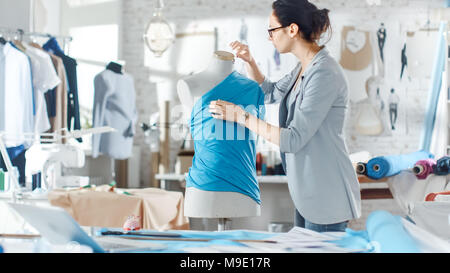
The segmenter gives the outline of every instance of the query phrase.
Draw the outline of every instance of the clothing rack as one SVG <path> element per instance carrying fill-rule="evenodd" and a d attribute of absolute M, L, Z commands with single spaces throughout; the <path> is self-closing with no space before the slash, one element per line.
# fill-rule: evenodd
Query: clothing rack
<path fill-rule="evenodd" d="M 66 45 L 72 41 L 74 39 L 70 36 L 57 35 L 53 35 L 48 33 L 34 32 L 26 32 L 22 29 L 14 29 L 10 28 L 0 27 L 0 37 L 3 37 L 5 33 L 9 37 L 5 37 L 11 39 L 12 35 L 14 40 L 24 41 L 23 40 L 24 36 L 26 36 L 31 39 L 35 42 L 34 38 L 38 37 L 49 38 L 53 38 L 57 39 L 62 40 L 63 44 L 63 50 L 66 51 Z"/>

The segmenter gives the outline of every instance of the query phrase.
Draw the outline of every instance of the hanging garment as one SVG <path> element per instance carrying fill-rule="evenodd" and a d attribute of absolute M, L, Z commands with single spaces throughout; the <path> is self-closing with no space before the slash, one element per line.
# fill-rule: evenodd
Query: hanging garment
<path fill-rule="evenodd" d="M 133 79 L 129 74 L 119 74 L 107 69 L 97 75 L 94 79 L 95 94 L 94 95 L 93 118 L 93 127 L 109 126 L 116 129 L 116 132 L 101 134 L 94 134 L 92 137 L 92 157 L 96 158 L 101 153 L 116 159 L 128 159 L 132 154 L 133 138 L 136 132 L 135 127 L 137 120 L 137 115 L 135 93 L 135 89 Z"/>
<path fill-rule="evenodd" d="M 58 86 L 51 90 L 46 93 L 46 100 L 48 109 L 48 113 L 51 127 L 50 132 L 55 132 L 59 131 L 63 128 L 68 128 L 68 87 L 65 68 L 62 59 L 56 55 L 50 54 L 51 59 L 59 77 L 61 82 Z"/>
<path fill-rule="evenodd" d="M 12 166 L 17 168 L 19 172 L 19 178 L 18 176 L 19 184 L 23 187 L 25 187 L 26 181 L 26 177 L 25 173 L 26 169 L 26 161 L 25 154 L 27 150 L 25 149 L 24 145 L 22 145 L 15 147 L 7 148 L 7 152 L 9 157 L 11 161 Z M 0 155 L 0 169 L 7 171 L 6 165 L 3 158 L 1 154 Z"/>
<path fill-rule="evenodd" d="M 61 58 L 63 61 L 66 72 L 67 79 L 68 85 L 68 106 L 67 125 L 69 130 L 77 130 L 81 129 L 80 115 L 79 108 L 78 94 L 77 71 L 77 64 L 76 60 L 68 56 L 66 56 L 59 46 L 55 38 L 52 38 L 42 47 L 47 51 Z M 77 141 L 82 142 L 81 137 Z"/>
<path fill-rule="evenodd" d="M 220 83 L 200 98 L 193 108 L 191 116 L 191 133 L 194 140 L 195 153 L 192 165 L 186 178 L 186 187 L 194 187 L 201 190 L 222 192 L 220 191 L 241 193 L 248 196 L 260 205 L 260 193 L 256 177 L 256 136 L 246 128 L 234 123 L 214 119 L 209 112 L 209 106 L 210 102 L 218 99 L 231 102 L 237 105 L 243 106 L 245 110 L 262 119 L 264 115 L 264 95 L 257 83 L 248 79 L 234 71 Z"/>
<path fill-rule="evenodd" d="M 43 51 L 26 44 L 22 44 L 26 49 L 25 53 L 30 57 L 32 66 L 34 91 L 36 106 L 35 124 L 34 133 L 42 133 L 48 131 L 50 128 L 50 124 L 47 111 L 47 107 L 45 99 L 45 93 L 49 90 L 54 88 L 62 82 L 57 75 L 49 54 Z"/>
<path fill-rule="evenodd" d="M 21 145 L 30 146 L 30 141 L 24 140 L 23 133 L 32 133 L 34 128 L 33 103 L 33 96 L 32 77 L 30 63 L 27 56 L 15 48 L 9 43 L 0 46 L 0 131 L 4 131 L 9 135 L 5 140 L 6 147 L 16 147 Z"/>

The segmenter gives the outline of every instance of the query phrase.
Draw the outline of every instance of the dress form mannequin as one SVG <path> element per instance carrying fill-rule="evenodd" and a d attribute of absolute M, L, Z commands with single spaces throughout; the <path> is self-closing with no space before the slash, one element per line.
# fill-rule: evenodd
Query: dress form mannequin
<path fill-rule="evenodd" d="M 252 217 L 260 215 L 260 205 L 248 196 L 237 192 L 207 191 L 198 189 L 194 187 L 187 187 L 185 194 L 184 216 L 195 218 L 219 218 L 219 230 L 224 230 L 230 218 L 239 217 Z M 197 101 L 205 94 L 221 82 L 233 72 L 234 55 L 228 52 L 222 51 L 216 51 L 213 55 L 208 67 L 204 71 L 179 81 L 177 86 L 177 90 L 180 100 L 185 108 L 190 113 Z"/>

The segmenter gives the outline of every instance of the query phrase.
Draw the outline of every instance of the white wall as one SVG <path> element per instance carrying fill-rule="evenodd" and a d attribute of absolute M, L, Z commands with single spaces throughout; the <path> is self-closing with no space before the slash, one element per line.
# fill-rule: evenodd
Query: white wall
<path fill-rule="evenodd" d="M 13 0 L 15 1 L 7 0 L 0 0 L 0 27 L 3 27 L 17 29 L 22 29 L 25 31 L 29 31 L 31 27 L 31 21 L 30 17 L 31 11 L 31 4 L 30 0 Z"/>

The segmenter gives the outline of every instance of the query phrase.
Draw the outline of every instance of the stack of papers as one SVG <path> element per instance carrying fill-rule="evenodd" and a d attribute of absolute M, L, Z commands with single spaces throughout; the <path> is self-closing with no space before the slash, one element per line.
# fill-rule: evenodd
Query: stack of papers
<path fill-rule="evenodd" d="M 340 239 L 338 238 L 346 233 L 340 235 L 321 233 L 298 227 L 295 227 L 289 231 L 268 239 L 278 242 L 276 243 L 260 243 L 258 242 L 244 243 L 248 246 L 256 250 L 263 252 L 279 253 L 289 252 L 324 253 L 338 253 L 361 252 L 365 250 L 356 250 L 346 249 L 338 246 L 331 242 Z"/>

